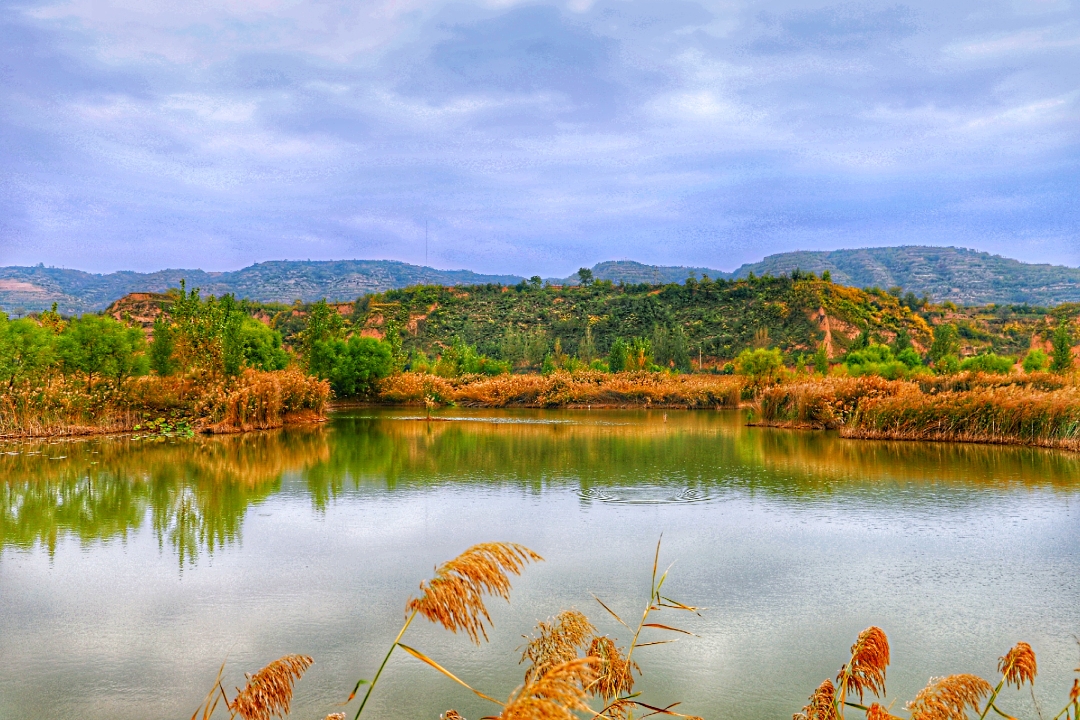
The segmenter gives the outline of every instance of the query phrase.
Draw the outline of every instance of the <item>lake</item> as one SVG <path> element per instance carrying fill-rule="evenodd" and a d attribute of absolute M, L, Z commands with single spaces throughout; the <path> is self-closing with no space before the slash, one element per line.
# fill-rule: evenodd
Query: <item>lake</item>
<path fill-rule="evenodd" d="M 482 691 L 503 699 L 522 681 L 521 645 L 536 623 L 570 607 L 586 612 L 599 630 L 626 644 L 629 635 L 593 598 L 593 594 L 632 623 L 648 597 L 654 548 L 662 533 L 661 565 L 673 564 L 665 589 L 672 598 L 703 608 L 700 615 L 657 615 L 695 634 L 637 651 L 643 700 L 707 718 L 790 718 L 824 678 L 836 675 L 860 629 L 878 624 L 890 637 L 889 701 L 896 713 L 933 676 L 972 671 L 996 683 L 996 661 L 1019 639 L 1031 643 L 1039 658 L 1038 699 L 1047 718 L 1063 707 L 1077 662 L 1080 627 L 1080 455 L 1032 449 L 971 445 L 850 441 L 830 433 L 748 428 L 738 411 L 441 411 L 429 422 L 413 409 L 356 408 L 336 413 L 329 423 L 239 436 L 152 441 L 121 438 L 0 444 L 0 718 L 189 719 L 225 660 L 227 689 L 284 653 L 308 653 L 317 661 L 298 685 L 292 717 L 315 720 L 337 710 L 358 677 L 370 678 L 404 619 L 404 604 L 436 566 L 478 541 L 521 542 L 546 558 L 515 579 L 511 603 L 491 599 L 491 641 L 480 646 L 420 619 L 404 639 Z M 453 708 L 473 720 L 498 710 L 404 653 L 394 655 L 364 717 L 418 720 Z M 1000 705 L 1014 714 L 1036 716 L 1027 688 L 1004 693 Z M 674 637 L 655 629 L 651 640 Z"/>

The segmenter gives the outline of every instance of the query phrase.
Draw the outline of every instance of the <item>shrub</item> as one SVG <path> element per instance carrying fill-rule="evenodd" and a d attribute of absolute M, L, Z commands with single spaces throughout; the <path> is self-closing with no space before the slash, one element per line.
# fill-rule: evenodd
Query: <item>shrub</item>
<path fill-rule="evenodd" d="M 781 378 L 783 367 L 782 356 L 779 349 L 772 349 L 743 350 L 735 360 L 735 368 L 738 374 L 748 377 L 756 384 L 767 384 L 775 382 Z"/>
<path fill-rule="evenodd" d="M 348 341 L 338 340 L 318 341 L 312 346 L 309 361 L 311 371 L 321 378 L 328 380 L 335 394 L 340 397 L 352 397 L 370 394 L 375 388 L 378 381 L 388 376 L 393 369 L 393 358 L 390 346 L 382 341 L 354 335 Z"/>
<path fill-rule="evenodd" d="M 1016 361 L 1012 357 L 1000 356 L 993 353 L 986 353 L 966 358 L 961 363 L 959 368 L 963 371 L 967 371 L 984 372 L 994 374 L 1008 374 Z"/>
<path fill-rule="evenodd" d="M 1030 350 L 1023 360 L 1022 366 L 1025 372 L 1029 373 L 1033 373 L 1045 371 L 1049 363 L 1049 358 L 1043 350 L 1036 348 Z"/>

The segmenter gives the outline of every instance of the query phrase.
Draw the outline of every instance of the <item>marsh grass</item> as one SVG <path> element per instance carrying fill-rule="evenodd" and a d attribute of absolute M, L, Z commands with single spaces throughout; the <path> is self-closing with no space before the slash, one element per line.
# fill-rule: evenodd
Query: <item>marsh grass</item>
<path fill-rule="evenodd" d="M 153 375 L 127 379 L 119 383 L 98 383 L 90 387 L 71 377 L 58 376 L 44 386 L 17 386 L 0 393 L 0 437 L 41 437 L 72 436 L 131 431 L 138 425 L 157 418 L 182 419 L 199 431 L 214 432 L 233 432 L 280 427 L 287 422 L 315 419 L 323 416 L 330 393 L 328 385 L 297 370 L 261 371 L 247 369 L 238 378 L 200 374 L 164 377 Z"/>
<path fill-rule="evenodd" d="M 952 378 L 932 378 L 925 381 L 891 381 L 876 377 L 828 378 L 769 387 L 761 393 L 755 406 L 755 421 L 773 426 L 836 429 L 846 438 L 948 441 L 1027 445 L 1080 450 L 1080 386 L 1053 376 L 1038 375 L 1005 377 L 976 374 L 966 374 Z"/>
<path fill-rule="evenodd" d="M 532 374 L 487 376 L 468 376 L 450 379 L 424 373 L 403 373 L 386 379 L 381 383 L 378 399 L 383 402 L 422 405 L 425 401 L 469 407 L 527 407 L 640 406 L 694 408 L 732 408 L 740 406 L 743 387 L 742 379 L 735 376 L 638 372 L 608 373 L 589 371 L 568 372 L 560 371 L 545 375 Z"/>

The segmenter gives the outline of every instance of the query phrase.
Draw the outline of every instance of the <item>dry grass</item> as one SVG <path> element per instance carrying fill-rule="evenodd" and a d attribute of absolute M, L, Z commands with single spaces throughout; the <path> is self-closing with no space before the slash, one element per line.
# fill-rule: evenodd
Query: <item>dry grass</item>
<path fill-rule="evenodd" d="M 330 392 L 328 384 L 294 369 L 266 372 L 248 369 L 239 377 L 229 378 L 200 375 L 161 377 L 155 375 L 129 379 L 120 384 L 97 383 L 90 391 L 81 383 L 62 376 L 42 387 L 21 387 L 0 395 L 0 437 L 47 437 L 83 435 L 131 431 L 138 424 L 157 417 L 185 418 L 199 429 L 212 432 L 233 432 L 280 427 L 285 423 L 320 418 L 325 411 Z"/>
<path fill-rule="evenodd" d="M 941 678 L 932 678 L 928 684 L 906 707 L 911 714 L 911 720 L 968 720 L 967 708 L 978 714 L 981 699 L 990 694 L 992 689 L 989 683 L 980 677 L 969 674 L 959 674 Z"/>
<path fill-rule="evenodd" d="M 890 381 L 875 377 L 844 378 L 836 377 L 777 386 L 765 389 L 758 398 L 755 414 L 761 425 L 839 429 L 842 436 L 851 438 L 948 441 L 1030 445 L 1080 450 L 1080 386 L 1038 377 L 1028 379 L 966 374 L 952 378 L 936 378 L 925 381 Z"/>
<path fill-rule="evenodd" d="M 543 674 L 552 667 L 569 661 L 577 657 L 579 652 L 589 646 L 591 640 L 595 633 L 595 628 L 584 614 L 576 610 L 571 610 L 560 613 L 552 622 L 541 621 L 537 626 L 537 634 L 530 638 L 522 655 L 521 662 L 529 662 L 525 677 L 526 684 Z"/>
<path fill-rule="evenodd" d="M 509 601 L 510 582 L 509 574 L 519 575 L 526 563 L 544 560 L 538 554 L 521 545 L 510 543 L 483 543 L 470 548 L 454 559 L 438 567 L 434 579 L 420 583 L 421 595 L 408 601 L 405 609 L 415 612 L 455 633 L 462 629 L 474 643 L 479 644 L 479 636 L 487 637 L 484 621 L 492 622 L 483 601 L 483 594 L 497 595 Z"/>
<path fill-rule="evenodd" d="M 242 690 L 238 688 L 238 694 L 230 705 L 230 711 L 244 720 L 267 720 L 276 715 L 283 718 L 288 714 L 292 698 L 294 684 L 314 662 L 311 657 L 300 655 L 287 655 L 266 666 L 254 675 L 248 675 L 248 682 Z"/>
<path fill-rule="evenodd" d="M 591 691 L 606 701 L 612 701 L 621 696 L 631 695 L 634 683 L 633 670 L 641 671 L 636 663 L 627 660 L 621 651 L 609 637 L 603 636 L 593 638 L 588 648 L 588 656 L 597 659 L 597 679 Z"/>
<path fill-rule="evenodd" d="M 891 714 L 883 707 L 877 703 L 873 703 L 866 712 L 866 720 L 898 720 L 900 719 Z"/>
<path fill-rule="evenodd" d="M 639 406 L 693 408 L 739 407 L 743 386 L 742 378 L 700 374 L 678 375 L 663 373 L 606 373 L 585 371 L 576 373 L 558 372 L 548 375 L 527 375 L 473 376 L 455 379 L 448 379 L 421 373 L 404 373 L 388 378 L 381 383 L 379 399 L 384 402 L 421 405 L 428 399 L 438 403 L 452 403 L 468 407 L 524 407 Z"/>

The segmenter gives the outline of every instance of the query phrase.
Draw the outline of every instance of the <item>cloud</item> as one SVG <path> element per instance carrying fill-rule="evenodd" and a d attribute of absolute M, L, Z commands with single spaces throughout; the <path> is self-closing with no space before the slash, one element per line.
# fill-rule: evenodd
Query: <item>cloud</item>
<path fill-rule="evenodd" d="M 1080 149 L 1077 10 L 1047 2 L 1037 11 L 1003 2 L 824 3 L 619 0 L 536 2 L 274 0 L 185 4 L 123 0 L 65 0 L 6 6 L 0 20 L 0 264 L 44 262 L 99 270 L 194 266 L 219 270 L 273 258 L 387 257 L 415 262 L 423 260 L 422 226 L 429 223 L 433 264 L 467 264 L 477 270 L 556 275 L 610 257 L 726 268 L 780 250 L 894 243 L 962 244 L 1032 260 L 1080 264 L 1080 216 L 1074 199 Z"/>

